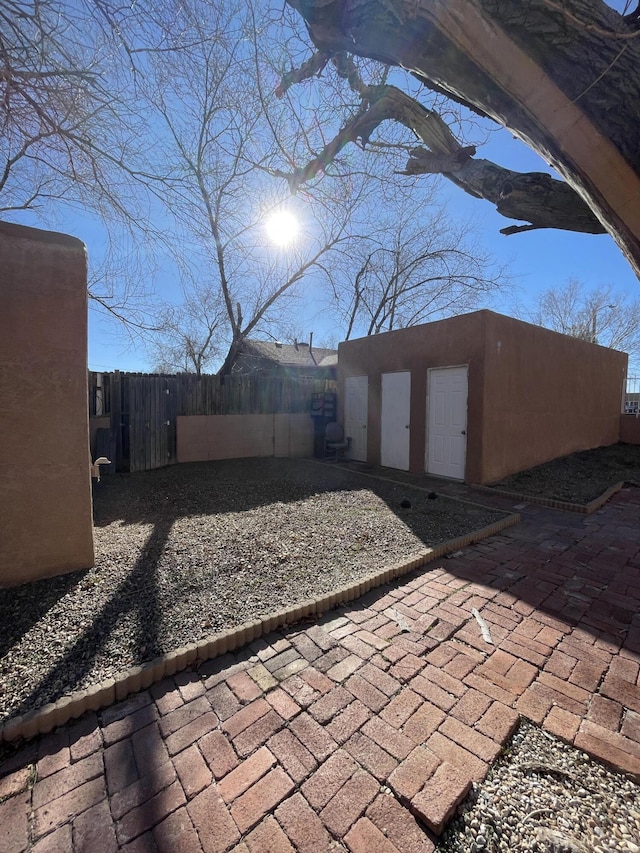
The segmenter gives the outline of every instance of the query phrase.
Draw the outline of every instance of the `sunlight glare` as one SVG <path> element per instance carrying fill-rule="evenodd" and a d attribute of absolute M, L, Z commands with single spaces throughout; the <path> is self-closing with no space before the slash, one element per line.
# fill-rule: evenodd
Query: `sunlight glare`
<path fill-rule="evenodd" d="M 269 239 L 278 246 L 285 246 L 291 243 L 296 237 L 299 231 L 299 223 L 295 216 L 288 210 L 282 210 L 272 213 L 267 219 L 265 225 Z"/>

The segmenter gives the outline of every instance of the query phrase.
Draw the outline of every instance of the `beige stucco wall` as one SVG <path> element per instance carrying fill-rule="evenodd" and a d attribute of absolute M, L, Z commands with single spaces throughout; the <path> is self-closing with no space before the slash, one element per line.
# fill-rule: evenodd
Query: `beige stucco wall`
<path fill-rule="evenodd" d="M 481 482 L 492 482 L 512 473 L 576 451 L 612 444 L 618 441 L 623 389 L 627 365 L 627 355 L 491 312 L 483 312 L 485 316 L 485 360 L 484 413 Z"/>
<path fill-rule="evenodd" d="M 87 356 L 87 287 L 85 246 L 75 238 L 0 222 L 0 515 L 2 530 L 0 538 L 0 586 L 13 585 L 94 565 L 89 455 L 86 366 Z"/>
<path fill-rule="evenodd" d="M 309 414 L 258 414 L 254 415 L 217 415 L 177 416 L 177 462 L 188 462 L 235 458 L 268 456 L 291 457 L 304 457 L 313 455 L 313 421 Z"/>
<path fill-rule="evenodd" d="M 474 483 L 486 483 L 570 452 L 615 443 L 618 439 L 623 385 L 628 356 L 485 310 L 441 321 L 342 343 L 339 347 L 339 421 L 344 421 L 344 383 L 347 376 L 367 375 L 369 388 L 367 458 L 371 464 L 380 464 L 381 373 L 411 370 L 410 470 L 417 473 L 425 470 L 427 391 L 428 368 L 468 365 L 468 414 L 465 480 Z"/>

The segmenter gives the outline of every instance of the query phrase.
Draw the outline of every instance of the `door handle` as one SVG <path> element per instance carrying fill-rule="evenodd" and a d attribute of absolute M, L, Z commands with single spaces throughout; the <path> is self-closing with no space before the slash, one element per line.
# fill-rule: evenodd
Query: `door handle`
<path fill-rule="evenodd" d="M 466 430 L 462 430 L 461 433 L 462 435 L 466 435 Z"/>

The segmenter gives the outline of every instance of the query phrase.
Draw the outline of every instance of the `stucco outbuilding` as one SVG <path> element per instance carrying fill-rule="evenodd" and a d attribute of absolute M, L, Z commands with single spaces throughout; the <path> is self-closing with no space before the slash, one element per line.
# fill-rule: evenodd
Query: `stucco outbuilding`
<path fill-rule="evenodd" d="M 627 367 L 627 355 L 484 309 L 449 319 L 341 343 L 338 362 L 339 416 L 351 441 L 350 457 L 376 465 L 428 473 L 479 484 L 494 483 L 507 475 L 576 451 L 617 443 Z"/>

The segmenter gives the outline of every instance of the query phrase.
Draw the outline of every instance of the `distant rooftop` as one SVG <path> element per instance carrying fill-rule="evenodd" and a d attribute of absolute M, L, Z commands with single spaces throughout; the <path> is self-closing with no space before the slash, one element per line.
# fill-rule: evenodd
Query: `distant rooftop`
<path fill-rule="evenodd" d="M 336 366 L 338 357 L 337 350 L 318 347 L 309 347 L 308 343 L 299 342 L 292 344 L 285 344 L 277 342 L 270 342 L 247 340 L 243 344 L 242 351 L 245 356 L 253 354 L 258 357 L 267 359 L 282 365 L 289 366 L 309 367 L 320 366 Z"/>

